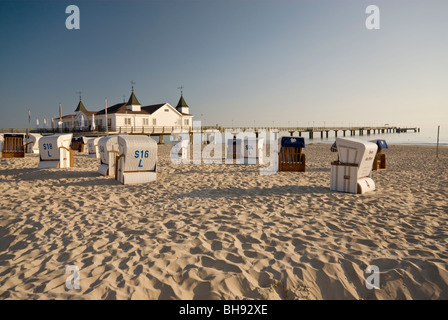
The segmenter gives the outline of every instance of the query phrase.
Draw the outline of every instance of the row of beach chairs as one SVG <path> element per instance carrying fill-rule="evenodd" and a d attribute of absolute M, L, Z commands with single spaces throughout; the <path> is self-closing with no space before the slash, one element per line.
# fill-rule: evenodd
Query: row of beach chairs
<path fill-rule="evenodd" d="M 88 152 L 89 156 L 100 159 L 98 172 L 103 175 L 112 177 L 124 184 L 144 183 L 156 180 L 157 152 L 157 143 L 149 137 L 144 135 L 116 135 L 104 137 L 90 138 L 83 137 L 75 138 L 70 134 L 54 135 L 50 136 L 30 135 L 26 144 L 22 134 L 4 134 L 1 140 L 2 145 L 3 157 L 24 157 L 25 150 L 31 153 L 39 153 L 40 157 L 38 168 L 68 168 L 74 166 L 74 151 L 83 152 Z M 355 193 L 362 193 L 376 189 L 375 185 L 370 176 L 372 170 L 384 170 L 386 166 L 386 159 L 383 150 L 388 148 L 385 140 L 375 140 L 366 142 L 351 138 L 337 138 L 330 150 L 338 153 L 338 160 L 331 163 L 331 190 Z M 278 158 L 278 171 L 287 171 L 306 172 L 306 159 L 303 151 L 305 147 L 305 140 L 301 137 L 282 137 L 279 141 Z M 233 160 L 242 159 L 244 164 L 264 164 L 263 146 L 264 140 L 252 138 L 240 139 L 228 140 L 226 157 Z M 187 156 L 188 141 L 175 141 L 181 159 Z"/>

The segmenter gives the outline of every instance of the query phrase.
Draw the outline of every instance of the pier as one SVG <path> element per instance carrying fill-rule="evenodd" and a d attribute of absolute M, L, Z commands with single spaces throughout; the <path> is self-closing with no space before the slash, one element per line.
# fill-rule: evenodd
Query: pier
<path fill-rule="evenodd" d="M 190 127 L 185 128 L 181 127 L 168 126 L 162 127 L 158 126 L 132 127 L 118 127 L 117 130 L 106 132 L 105 127 L 102 131 L 76 130 L 75 131 L 64 129 L 62 133 L 73 133 L 74 136 L 100 136 L 124 133 L 131 134 L 142 134 L 159 137 L 159 142 L 163 144 L 163 137 L 168 135 L 181 133 L 193 135 L 199 133 L 231 133 L 236 134 L 242 132 L 254 132 L 258 136 L 258 132 L 287 132 L 292 136 L 296 133 L 301 136 L 311 139 L 322 138 L 320 139 L 329 138 L 331 132 L 333 132 L 335 137 L 348 137 L 392 133 L 420 132 L 420 128 L 416 127 L 375 126 L 330 127 L 290 127 L 274 126 L 244 127 L 238 126 L 234 127 L 214 126 Z M 0 133 L 38 133 L 45 135 L 61 133 L 60 129 L 55 128 L 51 129 L 7 128 L 2 128 Z"/>

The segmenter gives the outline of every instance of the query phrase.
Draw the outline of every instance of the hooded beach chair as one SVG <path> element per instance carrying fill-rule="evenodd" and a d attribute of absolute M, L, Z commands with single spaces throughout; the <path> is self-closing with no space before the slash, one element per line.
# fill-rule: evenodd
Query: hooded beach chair
<path fill-rule="evenodd" d="M 108 136 L 100 138 L 98 142 L 98 146 L 100 155 L 100 165 L 98 169 L 99 173 L 105 176 L 113 176 L 115 179 L 116 167 L 116 157 L 118 154 L 118 135 L 114 135 L 112 136 Z"/>
<path fill-rule="evenodd" d="M 303 137 L 294 137 L 288 136 L 286 137 L 281 137 L 278 157 L 279 167 L 279 171 L 292 171 L 305 172 L 306 164 L 306 158 L 303 152 L 303 148 L 305 148 L 305 141 Z"/>
<path fill-rule="evenodd" d="M 38 141 L 39 143 L 40 138 L 42 138 L 42 135 L 33 133 L 29 133 L 28 136 L 27 143 L 26 141 L 25 147 L 26 153 L 33 153 L 38 154 L 39 152 L 39 146 Z"/>
<path fill-rule="evenodd" d="M 119 136 L 118 139 L 119 152 L 116 159 L 116 179 L 123 184 L 134 184 L 147 183 L 156 180 L 157 154 L 157 142 L 148 136 L 144 135 L 127 135 L 123 136 Z"/>
<path fill-rule="evenodd" d="M 264 139 L 262 138 L 245 138 L 243 141 L 243 163 L 246 164 L 264 164 L 264 149 L 263 151 Z"/>
<path fill-rule="evenodd" d="M 24 135 L 22 134 L 4 134 L 3 136 L 2 157 L 5 158 L 21 158 L 25 157 Z"/>
<path fill-rule="evenodd" d="M 101 137 L 96 137 L 98 138 L 91 138 L 87 140 L 88 153 L 88 157 L 93 158 L 100 158 L 99 148 L 98 143 Z"/>
<path fill-rule="evenodd" d="M 386 156 L 383 152 L 383 149 L 388 149 L 388 146 L 385 140 L 381 139 L 380 139 L 369 141 L 375 143 L 376 143 L 378 147 L 378 151 L 377 152 L 374 160 L 372 169 L 375 170 L 385 170 L 386 168 Z"/>
<path fill-rule="evenodd" d="M 72 134 L 64 134 L 60 135 L 45 136 L 40 138 L 38 143 L 39 145 L 39 154 L 40 160 L 38 166 L 39 169 L 46 168 L 68 168 L 74 166 L 74 159 L 73 152 L 70 148 L 72 138 Z"/>
<path fill-rule="evenodd" d="M 330 189 L 334 191 L 338 191 L 361 194 L 370 191 L 375 190 L 375 183 L 369 176 L 372 170 L 372 166 L 377 150 L 377 144 L 370 142 L 366 142 L 351 138 L 336 138 L 336 144 L 339 160 L 331 163 L 331 168 Z"/>

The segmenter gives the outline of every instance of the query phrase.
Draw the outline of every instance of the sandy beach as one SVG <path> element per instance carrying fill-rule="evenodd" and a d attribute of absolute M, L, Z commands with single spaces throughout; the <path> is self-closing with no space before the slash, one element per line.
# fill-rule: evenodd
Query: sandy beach
<path fill-rule="evenodd" d="M 307 173 L 280 172 L 274 175 L 260 175 L 258 165 L 174 165 L 169 158 L 170 145 L 159 145 L 158 174 L 156 183 L 126 186 L 97 173 L 98 161 L 78 152 L 75 156 L 75 168 L 37 170 L 38 156 L 27 154 L 25 159 L 0 159 L 0 298 L 5 299 L 448 299 L 448 148 L 441 148 L 438 161 L 435 157 L 435 147 L 392 145 L 387 151 L 387 170 L 372 173 L 377 190 L 361 195 L 330 192 L 330 162 L 338 157 L 327 144 L 306 145 Z M 367 290 L 365 269 L 370 265 L 377 265 L 380 271 L 380 289 Z M 80 289 L 66 289 L 66 267 L 70 265 L 78 266 L 80 273 Z"/>

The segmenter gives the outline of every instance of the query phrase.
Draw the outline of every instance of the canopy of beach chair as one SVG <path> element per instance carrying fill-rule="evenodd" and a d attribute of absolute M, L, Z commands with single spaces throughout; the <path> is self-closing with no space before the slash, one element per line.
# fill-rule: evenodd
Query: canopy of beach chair
<path fill-rule="evenodd" d="M 305 148 L 305 141 L 303 137 L 292 137 L 288 136 L 290 137 L 282 137 L 281 140 L 281 147 L 290 147 Z"/>
<path fill-rule="evenodd" d="M 388 149 L 388 146 L 385 140 L 381 139 L 376 139 L 378 140 L 373 140 L 370 142 L 376 143 L 378 145 L 378 149 Z"/>

